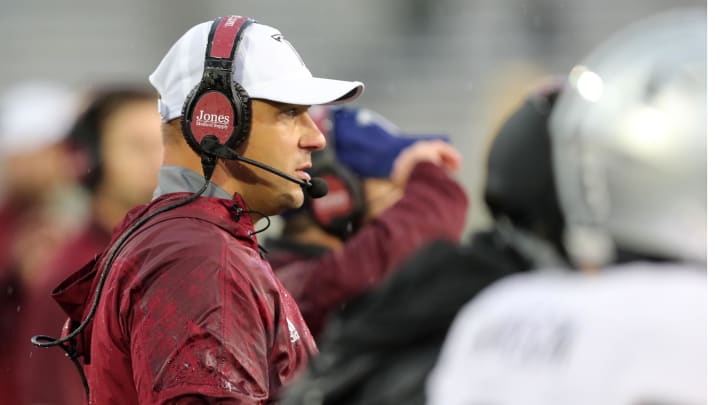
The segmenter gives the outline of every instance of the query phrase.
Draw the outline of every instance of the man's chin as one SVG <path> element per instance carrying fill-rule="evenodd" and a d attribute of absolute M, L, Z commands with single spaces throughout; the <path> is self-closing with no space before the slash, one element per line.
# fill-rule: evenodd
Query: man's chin
<path fill-rule="evenodd" d="M 304 194 L 300 188 L 299 190 L 290 192 L 281 197 L 282 202 L 280 210 L 283 212 L 299 208 L 303 205 L 304 199 Z"/>
<path fill-rule="evenodd" d="M 292 205 L 289 209 L 296 209 L 302 207 L 302 206 L 304 202 L 304 195 L 301 191 L 298 195 L 293 194 L 292 197 Z"/>

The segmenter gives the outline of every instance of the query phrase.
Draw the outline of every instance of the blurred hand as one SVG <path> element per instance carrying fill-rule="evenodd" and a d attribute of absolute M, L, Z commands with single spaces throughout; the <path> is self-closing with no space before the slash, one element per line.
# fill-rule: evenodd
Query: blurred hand
<path fill-rule="evenodd" d="M 400 186 L 404 186 L 410 174 L 415 166 L 421 162 L 431 162 L 441 167 L 452 174 L 456 174 L 459 170 L 461 162 L 461 157 L 455 148 L 443 141 L 435 140 L 431 141 L 419 141 L 402 151 L 393 164 L 393 170 L 391 174 L 391 180 L 396 184 Z"/>
<path fill-rule="evenodd" d="M 363 180 L 364 193 L 366 201 L 366 205 L 364 221 L 380 216 L 384 211 L 401 199 L 404 193 L 404 189 L 388 179 L 367 178 Z"/>

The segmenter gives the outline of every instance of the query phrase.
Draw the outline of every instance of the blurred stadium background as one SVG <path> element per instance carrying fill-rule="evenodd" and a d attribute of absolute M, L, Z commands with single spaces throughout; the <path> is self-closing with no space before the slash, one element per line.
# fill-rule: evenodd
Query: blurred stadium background
<path fill-rule="evenodd" d="M 40 78 L 58 80 L 81 89 L 99 82 L 145 81 L 175 39 L 194 24 L 225 14 L 242 14 L 280 28 L 298 50 L 314 74 L 366 82 L 367 91 L 357 104 L 379 111 L 407 131 L 448 134 L 464 156 L 461 180 L 475 200 L 467 229 L 486 225 L 487 217 L 478 206 L 484 142 L 508 109 L 520 100 L 522 93 L 546 74 L 564 74 L 592 48 L 611 33 L 636 19 L 677 6 L 707 6 L 704 0 L 631 0 L 397 0 L 227 1 L 143 0 L 107 1 L 0 0 L 0 89 L 20 80 Z"/>

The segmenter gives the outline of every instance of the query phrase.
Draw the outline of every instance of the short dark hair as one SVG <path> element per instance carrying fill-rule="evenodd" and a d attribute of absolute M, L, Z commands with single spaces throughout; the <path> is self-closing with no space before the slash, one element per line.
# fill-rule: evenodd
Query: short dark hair
<path fill-rule="evenodd" d="M 184 143 L 185 141 L 182 131 L 181 122 L 180 118 L 176 118 L 168 122 L 163 122 L 161 126 L 162 131 L 163 141 L 165 145 L 176 145 Z"/>

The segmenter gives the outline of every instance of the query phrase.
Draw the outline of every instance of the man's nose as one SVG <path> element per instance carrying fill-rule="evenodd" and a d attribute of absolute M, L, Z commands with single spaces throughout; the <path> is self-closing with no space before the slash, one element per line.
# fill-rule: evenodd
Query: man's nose
<path fill-rule="evenodd" d="M 324 149 L 326 145 L 326 140 L 324 135 L 318 128 L 307 111 L 303 113 L 302 119 L 303 133 L 300 140 L 300 146 L 305 149 L 318 150 Z"/>

